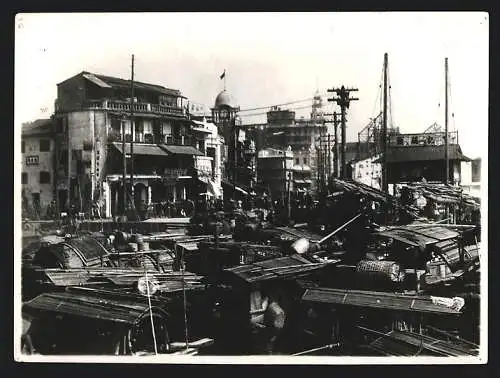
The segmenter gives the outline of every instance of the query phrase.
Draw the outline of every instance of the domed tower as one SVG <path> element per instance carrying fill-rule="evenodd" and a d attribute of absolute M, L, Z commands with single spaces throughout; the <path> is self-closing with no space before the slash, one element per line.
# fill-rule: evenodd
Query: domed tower
<path fill-rule="evenodd" d="M 240 108 L 236 104 L 236 102 L 229 92 L 225 88 L 216 97 L 214 106 L 211 110 L 212 112 L 213 122 L 217 125 L 219 134 L 224 137 L 224 143 L 226 147 L 227 155 L 223 157 L 226 166 L 224 170 L 224 176 L 236 182 L 237 177 L 236 168 L 238 164 L 238 146 L 239 122 L 237 122 L 237 114 Z"/>
<path fill-rule="evenodd" d="M 212 110 L 213 121 L 217 126 L 219 130 L 219 134 L 223 135 L 226 141 L 226 143 L 230 140 L 230 136 L 235 126 L 235 123 L 239 109 L 232 95 L 225 89 L 217 95 L 214 106 L 211 110 Z"/>

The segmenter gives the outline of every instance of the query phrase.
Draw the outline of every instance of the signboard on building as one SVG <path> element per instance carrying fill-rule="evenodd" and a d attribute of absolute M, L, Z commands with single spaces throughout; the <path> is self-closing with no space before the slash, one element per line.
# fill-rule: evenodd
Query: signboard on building
<path fill-rule="evenodd" d="M 166 168 L 163 173 L 163 177 L 166 179 L 174 179 L 180 176 L 186 176 L 187 174 L 187 169 L 179 168 Z"/>
<path fill-rule="evenodd" d="M 39 157 L 38 155 L 35 155 L 31 156 L 26 156 L 26 165 L 29 166 L 38 165 L 39 163 Z"/>

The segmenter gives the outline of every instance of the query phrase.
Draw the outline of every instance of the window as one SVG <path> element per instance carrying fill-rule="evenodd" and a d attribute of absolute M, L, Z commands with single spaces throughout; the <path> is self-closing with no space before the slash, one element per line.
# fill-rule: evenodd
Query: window
<path fill-rule="evenodd" d="M 46 139 L 42 139 L 41 141 L 40 139 L 40 152 L 45 152 L 50 151 L 50 140 Z"/>
<path fill-rule="evenodd" d="M 307 163 L 307 158 L 303 158 L 303 164 L 306 165 L 307 165 L 308 161 Z"/>
<path fill-rule="evenodd" d="M 39 159 L 38 155 L 33 155 L 35 156 L 26 156 L 26 165 L 29 166 L 38 165 L 39 163 Z"/>
<path fill-rule="evenodd" d="M 24 153 L 25 153 L 25 141 L 22 141 L 21 144 L 21 152 Z"/>
<path fill-rule="evenodd" d="M 419 143 L 419 139 L 418 136 L 412 136 L 411 139 L 411 144 L 417 144 Z"/>
<path fill-rule="evenodd" d="M 45 171 L 41 171 L 40 174 L 40 184 L 49 184 L 50 182 L 50 173 Z"/>
<path fill-rule="evenodd" d="M 26 172 L 22 172 L 21 178 L 22 184 L 28 184 L 28 174 Z"/>
<path fill-rule="evenodd" d="M 397 137 L 397 145 L 403 145 L 404 143 L 404 138 L 402 137 Z"/>
<path fill-rule="evenodd" d="M 299 157 L 298 159 L 297 157 L 295 161 L 296 165 L 299 165 L 300 163 Z"/>

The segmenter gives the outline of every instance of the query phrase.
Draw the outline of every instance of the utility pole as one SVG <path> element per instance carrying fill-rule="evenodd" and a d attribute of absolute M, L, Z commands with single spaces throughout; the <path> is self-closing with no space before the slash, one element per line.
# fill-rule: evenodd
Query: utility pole
<path fill-rule="evenodd" d="M 387 96 L 388 88 L 387 79 L 388 59 L 388 55 L 386 52 L 384 56 L 383 95 L 383 114 L 381 139 L 382 149 L 382 191 L 388 192 L 387 167 Z"/>
<path fill-rule="evenodd" d="M 447 186 L 449 182 L 449 168 L 448 143 L 448 59 L 446 56 L 445 61 L 445 139 L 445 178 L 444 182 Z M 449 216 L 449 206 L 447 203 L 446 208 L 445 216 L 447 220 L 447 223 L 450 223 Z"/>
<path fill-rule="evenodd" d="M 126 152 L 125 133 L 126 129 L 125 128 L 125 122 L 126 120 L 124 115 L 122 121 L 121 119 L 122 141 L 122 148 L 123 166 L 122 179 L 123 191 L 122 206 L 123 206 L 121 215 L 124 217 L 126 214 L 127 195 L 126 184 Z"/>
<path fill-rule="evenodd" d="M 130 173 L 131 195 L 131 204 L 132 208 L 135 208 L 134 197 L 134 184 L 133 180 L 134 170 L 134 158 L 133 147 L 135 135 L 135 128 L 133 106 L 134 108 L 134 56 L 132 53 L 131 72 L 131 89 L 130 112 L 131 135 L 130 150 Z"/>
<path fill-rule="evenodd" d="M 340 159 L 339 161 L 340 156 L 340 152 L 338 136 L 338 129 L 339 121 L 338 116 L 340 115 L 336 112 L 333 113 L 334 121 L 334 135 L 335 151 L 335 155 L 334 153 L 335 160 L 334 173 L 336 178 L 338 178 L 340 173 L 340 165 L 339 167 Z"/>
<path fill-rule="evenodd" d="M 331 174 L 331 148 L 330 133 L 328 133 L 328 179 Z"/>
<path fill-rule="evenodd" d="M 345 158 L 346 160 L 346 112 L 349 107 L 351 101 L 359 100 L 359 98 L 350 98 L 350 92 L 358 91 L 358 88 L 346 88 L 343 86 L 340 88 L 328 89 L 328 92 L 335 92 L 338 97 L 329 98 L 328 101 L 336 102 L 340 106 L 341 110 L 341 119 L 342 133 L 341 137 L 342 143 L 341 154 L 341 158 L 340 177 L 344 179 L 347 174 L 346 163 Z"/>

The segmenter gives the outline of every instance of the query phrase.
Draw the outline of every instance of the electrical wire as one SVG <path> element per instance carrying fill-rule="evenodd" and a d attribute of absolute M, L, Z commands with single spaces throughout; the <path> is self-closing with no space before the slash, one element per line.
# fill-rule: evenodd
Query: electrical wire
<path fill-rule="evenodd" d="M 314 100 L 315 95 L 314 97 L 304 98 L 306 99 L 296 100 L 279 104 L 274 104 L 266 106 L 256 107 L 254 108 L 240 109 L 239 112 L 253 111 L 256 110 L 268 109 L 273 107 L 276 106 L 281 106 L 304 102 Z M 329 95 L 328 94 L 323 92 L 318 95 L 322 97 Z"/>
<path fill-rule="evenodd" d="M 247 114 L 240 115 L 240 117 L 246 117 L 262 115 L 266 115 L 267 114 L 267 110 L 266 112 L 261 112 L 257 113 Z M 289 110 L 297 110 L 302 109 L 311 108 L 311 105 L 307 105 L 305 106 L 293 107 L 286 109 Z"/>

